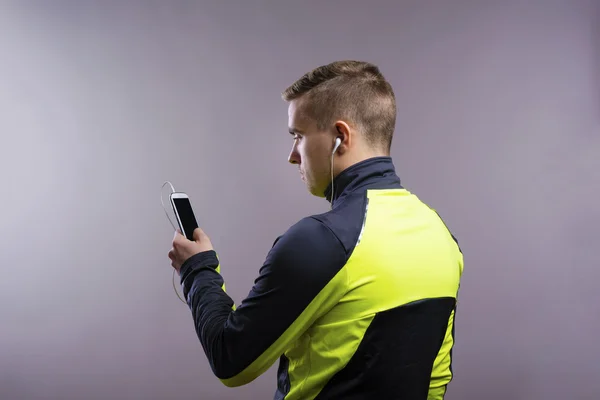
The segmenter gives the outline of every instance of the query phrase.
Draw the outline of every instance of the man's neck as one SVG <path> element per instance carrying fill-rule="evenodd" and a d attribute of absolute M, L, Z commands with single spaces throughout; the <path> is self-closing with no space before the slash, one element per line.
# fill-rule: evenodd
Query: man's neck
<path fill-rule="evenodd" d="M 356 151 L 351 154 L 345 154 L 341 157 L 337 157 L 334 161 L 334 175 L 336 176 L 340 173 L 348 168 L 353 165 L 363 161 L 369 159 L 376 157 L 389 157 L 390 153 L 388 152 L 369 149 L 364 151 Z"/>
<path fill-rule="evenodd" d="M 333 181 L 326 189 L 324 194 L 327 201 L 331 202 L 333 196 L 333 201 L 332 205 L 339 199 L 344 198 L 346 194 L 354 191 L 359 188 L 369 186 L 376 188 L 401 188 L 401 182 L 395 171 L 393 162 L 390 156 L 385 155 L 367 158 L 351 165 L 336 176 Z"/>

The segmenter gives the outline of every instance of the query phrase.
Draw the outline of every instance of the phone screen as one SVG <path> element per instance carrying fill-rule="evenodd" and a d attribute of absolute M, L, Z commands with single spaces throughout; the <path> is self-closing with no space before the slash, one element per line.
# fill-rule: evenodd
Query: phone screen
<path fill-rule="evenodd" d="M 193 232 L 198 226 L 189 198 L 173 198 L 172 200 L 175 207 L 179 216 L 180 227 L 185 235 L 189 240 L 193 241 Z"/>

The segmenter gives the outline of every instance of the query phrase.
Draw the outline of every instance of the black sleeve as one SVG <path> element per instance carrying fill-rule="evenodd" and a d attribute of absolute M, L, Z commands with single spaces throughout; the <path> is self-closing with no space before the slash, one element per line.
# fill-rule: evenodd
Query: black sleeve
<path fill-rule="evenodd" d="M 334 306 L 347 290 L 344 266 L 346 259 L 344 247 L 329 228 L 315 219 L 309 217 L 301 220 L 276 240 L 259 272 L 250 293 L 237 308 L 225 291 L 218 258 L 214 251 L 199 253 L 185 262 L 181 269 L 181 279 L 183 290 L 192 314 L 197 334 L 214 373 L 226 386 L 240 386 L 250 382 L 267 370 L 300 335 L 318 318 Z"/>

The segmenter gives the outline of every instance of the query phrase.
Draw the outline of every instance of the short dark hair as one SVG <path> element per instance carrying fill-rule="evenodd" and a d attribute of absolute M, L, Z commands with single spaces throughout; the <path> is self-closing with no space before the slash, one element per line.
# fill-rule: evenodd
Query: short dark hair
<path fill-rule="evenodd" d="M 396 103 L 394 91 L 381 72 L 378 66 L 368 62 L 349 60 L 342 60 L 318 67 L 307 73 L 286 89 L 282 94 L 282 98 L 288 102 L 306 95 L 308 99 L 308 112 L 316 121 L 319 129 L 325 129 L 337 119 L 345 119 L 357 125 L 364 134 L 367 142 L 373 146 L 382 148 L 389 152 L 396 123 Z"/>

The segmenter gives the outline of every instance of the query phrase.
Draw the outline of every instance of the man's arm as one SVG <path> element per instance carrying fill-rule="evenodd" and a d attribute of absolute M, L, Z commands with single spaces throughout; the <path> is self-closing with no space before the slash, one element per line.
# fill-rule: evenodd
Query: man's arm
<path fill-rule="evenodd" d="M 234 302 L 223 290 L 224 282 L 219 272 L 219 261 L 214 250 L 202 252 L 193 256 L 184 263 L 180 271 L 184 294 L 191 309 L 196 331 L 214 373 L 226 386 L 238 386 L 247 384 L 266 371 L 296 339 L 310 327 L 314 321 L 333 307 L 347 290 L 347 281 L 343 267 L 346 261 L 346 253 L 342 244 L 328 227 L 313 218 L 304 218 L 275 241 L 247 298 L 234 310 Z"/>

